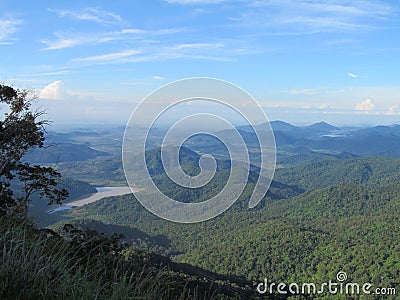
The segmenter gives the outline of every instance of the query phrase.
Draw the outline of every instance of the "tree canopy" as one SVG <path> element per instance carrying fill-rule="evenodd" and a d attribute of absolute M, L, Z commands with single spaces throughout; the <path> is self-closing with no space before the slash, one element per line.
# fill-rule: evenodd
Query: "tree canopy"
<path fill-rule="evenodd" d="M 32 111 L 31 106 L 32 102 L 35 98 L 31 97 L 28 90 L 16 89 L 10 86 L 0 84 L 0 109 L 5 109 L 0 121 L 0 214 L 16 214 L 26 216 L 28 203 L 32 194 L 37 193 L 43 198 L 47 199 L 50 204 L 59 203 L 68 196 L 67 190 L 58 187 L 58 180 L 62 175 L 52 167 L 46 166 L 34 165 L 23 160 L 25 154 L 30 150 L 36 147 L 44 148 L 45 132 L 44 126 L 49 122 L 41 118 L 44 112 L 40 111 Z"/>

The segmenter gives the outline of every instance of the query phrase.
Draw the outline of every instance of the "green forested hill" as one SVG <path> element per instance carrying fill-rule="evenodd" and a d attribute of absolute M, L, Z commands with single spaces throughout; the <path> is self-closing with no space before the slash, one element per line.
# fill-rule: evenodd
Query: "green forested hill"
<path fill-rule="evenodd" d="M 340 183 L 352 183 L 372 186 L 379 185 L 386 185 L 400 182 L 400 159 L 381 157 L 367 157 L 365 158 L 327 159 L 313 161 L 286 168 L 281 168 L 276 171 L 274 179 L 306 190 L 324 187 Z"/>
<path fill-rule="evenodd" d="M 39 148 L 35 149 L 30 152 L 25 156 L 25 160 L 34 163 L 40 163 L 44 164 L 64 162 L 83 161 L 95 158 L 99 156 L 107 156 L 108 153 L 96 150 L 90 147 L 85 144 L 69 143 L 59 143 L 54 145 L 48 145 L 44 148 Z"/>
<path fill-rule="evenodd" d="M 83 207 L 78 211 L 81 217 L 98 220 L 107 224 L 124 225 L 125 235 L 129 229 L 142 232 L 144 236 L 132 238 L 136 245 L 171 256 L 176 261 L 189 263 L 220 274 L 243 276 L 255 282 L 265 277 L 276 282 L 310 281 L 323 282 L 335 278 L 337 271 L 346 271 L 353 281 L 372 282 L 376 285 L 391 287 L 398 285 L 400 265 L 399 257 L 400 243 L 400 232 L 398 211 L 400 211 L 400 184 L 381 187 L 368 187 L 355 185 L 342 184 L 320 190 L 315 190 L 287 200 L 269 200 L 262 209 L 251 211 L 229 211 L 210 221 L 198 224 L 178 224 L 161 220 L 144 210 L 132 196 L 107 198 Z"/>
<path fill-rule="evenodd" d="M 58 164 L 58 168 L 61 173 L 74 178 L 80 180 L 92 183 L 98 185 L 105 185 L 126 184 L 125 176 L 123 171 L 121 158 L 112 156 L 110 157 L 104 156 L 106 157 L 97 157 L 96 159 L 92 159 L 84 161 L 76 162 L 66 162 Z"/>
<path fill-rule="evenodd" d="M 237 297 L 248 299 L 255 295 L 255 291 L 249 287 L 249 282 L 242 278 L 223 276 L 185 264 L 172 262 L 169 258 L 150 252 L 131 247 L 121 241 L 118 235 L 113 235 L 109 237 L 92 230 L 82 230 L 69 224 L 62 227 L 58 234 L 48 229 L 39 229 L 33 226 L 29 222 L 0 216 L 0 246 L 2 250 L 0 254 L 0 299 L 133 299 L 238 299 Z"/>

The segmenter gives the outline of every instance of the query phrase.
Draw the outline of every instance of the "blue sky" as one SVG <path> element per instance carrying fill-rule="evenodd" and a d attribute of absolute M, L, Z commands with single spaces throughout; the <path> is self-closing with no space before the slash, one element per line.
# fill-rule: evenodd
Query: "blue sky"
<path fill-rule="evenodd" d="M 400 123 L 400 5 L 398 1 L 357 0 L 353 1 L 273 0 L 269 1 L 255 0 L 242 1 L 204 0 L 128 1 L 20 1 L 2 0 L 0 4 L 0 81 L 35 90 L 39 96 L 39 105 L 47 109 L 50 119 L 60 123 L 75 123 L 96 122 L 124 124 L 137 103 L 151 91 L 169 82 L 189 77 L 214 77 L 229 81 L 242 87 L 259 101 L 271 120 L 280 119 L 300 124 L 325 120 L 335 124 Z"/>

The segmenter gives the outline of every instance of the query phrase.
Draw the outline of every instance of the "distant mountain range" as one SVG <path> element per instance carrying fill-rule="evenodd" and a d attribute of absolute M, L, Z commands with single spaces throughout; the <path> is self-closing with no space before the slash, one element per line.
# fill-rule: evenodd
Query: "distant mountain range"
<path fill-rule="evenodd" d="M 318 134 L 335 133 L 344 135 L 345 134 L 351 134 L 352 136 L 373 135 L 400 136 L 400 125 L 396 124 L 387 126 L 381 125 L 369 127 L 349 127 L 337 127 L 323 121 L 306 126 L 296 126 L 289 123 L 277 120 L 277 121 L 270 121 L 271 128 L 275 131 L 286 132 L 303 132 L 305 135 L 313 133 Z M 260 126 L 266 126 L 264 125 L 257 125 Z"/>
<path fill-rule="evenodd" d="M 277 120 L 279 121 L 273 121 L 269 123 L 274 131 L 289 131 L 298 130 L 300 129 L 304 131 L 325 132 L 336 131 L 340 129 L 323 121 L 316 123 L 312 124 L 308 126 L 302 126 L 300 127 L 292 125 L 292 124 L 281 121 Z"/>
<path fill-rule="evenodd" d="M 400 157 L 400 125 L 344 128 L 334 126 L 325 122 L 321 122 L 305 126 L 297 126 L 281 121 L 271 121 L 270 125 L 273 131 L 277 148 L 277 163 L 279 167 L 326 160 L 372 156 Z M 88 182 L 97 182 L 102 184 L 112 179 L 124 183 L 124 179 L 121 158 L 122 130 L 99 131 L 85 131 L 81 130 L 68 133 L 51 133 L 50 141 L 54 146 L 36 150 L 28 154 L 25 159 L 32 163 L 59 163 L 60 170 Z M 206 135 L 197 135 L 184 142 L 185 148 L 181 148 L 181 160 L 186 171 L 195 174 L 199 171 L 198 166 L 199 155 L 208 153 L 216 157 L 219 163 L 219 170 L 223 171 L 229 168 L 229 155 L 226 145 L 217 139 Z M 251 126 L 240 126 L 236 128 L 248 147 L 250 159 L 253 166 L 259 167 L 260 157 L 260 152 L 258 140 Z M 151 152 L 147 159 L 149 165 L 148 167 L 152 175 L 161 175 L 161 167 L 158 154 Z M 165 130 L 151 130 L 154 135 L 150 137 L 149 150 L 159 148 L 159 141 L 163 137 Z M 231 130 L 225 130 L 219 133 L 222 138 L 227 137 L 226 141 L 232 142 L 231 147 L 237 148 Z M 269 128 L 265 123 L 253 126 L 258 130 Z M 138 129 L 137 135 L 144 133 Z"/>
<path fill-rule="evenodd" d="M 275 137 L 276 145 L 282 157 L 294 152 L 298 153 L 299 151 L 304 154 L 306 152 L 313 153 L 336 154 L 343 153 L 351 154 L 355 156 L 379 156 L 400 157 L 400 125 L 383 126 L 379 126 L 364 128 L 344 128 L 336 127 L 325 122 L 321 122 L 306 126 L 297 126 L 281 121 L 271 121 L 270 125 L 273 131 Z M 267 124 L 261 124 L 253 126 L 239 126 L 237 129 L 245 141 L 248 147 L 252 148 L 257 147 L 257 140 L 253 128 L 258 131 L 269 128 Z M 232 134 L 230 129 L 222 132 L 227 136 Z"/>

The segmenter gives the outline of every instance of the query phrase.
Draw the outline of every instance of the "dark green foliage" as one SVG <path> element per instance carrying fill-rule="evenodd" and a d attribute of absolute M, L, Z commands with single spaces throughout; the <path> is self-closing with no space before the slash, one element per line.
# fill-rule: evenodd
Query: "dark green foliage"
<path fill-rule="evenodd" d="M 107 156 L 108 154 L 104 152 L 93 149 L 88 146 L 83 144 L 69 143 L 59 143 L 47 145 L 43 148 L 37 148 L 27 154 L 23 159 L 29 162 L 45 164 L 65 162 L 83 161 L 95 158 L 99 156 Z"/>
<path fill-rule="evenodd" d="M 79 162 L 66 162 L 58 164 L 57 168 L 62 174 L 66 174 L 66 176 L 83 181 L 90 182 L 91 184 L 100 185 L 121 184 L 125 185 L 126 181 L 122 167 L 122 162 L 120 157 L 101 157 L 96 157 L 98 158 Z"/>
<path fill-rule="evenodd" d="M 185 202 L 199 202 L 216 196 L 223 188 L 226 184 L 230 175 L 231 168 L 230 161 L 223 159 L 216 159 L 217 165 L 216 173 L 210 182 L 203 186 L 198 188 L 188 188 L 179 186 L 170 179 L 165 172 L 161 157 L 161 152 L 160 147 L 146 151 L 146 157 L 147 167 L 152 178 L 158 189 L 171 198 L 178 201 Z M 179 153 L 180 165 L 184 172 L 191 176 L 195 176 L 199 174 L 200 170 L 199 164 L 200 156 L 199 154 L 185 147 L 181 147 Z M 299 188 L 278 182 L 274 180 L 268 193 L 268 197 L 274 199 L 281 199 L 291 197 L 299 194 L 304 191 Z M 258 179 L 259 168 L 251 165 L 247 184 L 236 206 L 244 207 L 248 206 L 248 201 Z M 172 152 L 173 148 L 167 148 L 162 151 Z M 137 160 L 142 159 L 138 155 Z"/>
<path fill-rule="evenodd" d="M 69 191 L 69 195 L 67 199 L 65 200 L 73 200 L 78 198 L 84 195 L 92 194 L 97 192 L 96 187 L 88 183 L 77 180 L 70 178 L 63 178 L 59 183 L 61 186 Z"/>
<path fill-rule="evenodd" d="M 340 183 L 350 183 L 374 186 L 379 185 L 385 185 L 400 182 L 400 159 L 380 157 L 368 157 L 366 158 L 328 159 L 322 160 L 317 160 L 313 162 L 303 163 L 293 167 L 281 168 L 276 171 L 274 179 L 282 182 L 286 182 L 298 187 L 306 190 L 324 187 Z"/>
<path fill-rule="evenodd" d="M 186 265 L 178 265 L 159 255 L 133 248 L 127 248 L 118 235 L 108 237 L 91 230 L 85 231 L 71 225 L 63 226 L 60 235 L 50 230 L 39 230 L 26 223 L 15 220 L 0 218 L 0 280 L 0 299 L 35 299 L 39 298 L 54 299 L 159 299 L 211 299 L 214 295 L 221 294 L 226 296 L 233 295 L 243 295 L 247 298 L 255 292 L 245 288 L 233 287 L 227 284 L 211 282 L 206 271 L 202 277 L 196 277 Z"/>
<path fill-rule="evenodd" d="M 133 231 L 139 230 L 143 235 L 134 239 L 137 246 L 151 249 L 172 256 L 175 261 L 188 263 L 220 274 L 242 276 L 257 282 L 265 277 L 274 282 L 313 282 L 320 283 L 335 279 L 336 273 L 341 270 L 347 272 L 353 282 L 372 282 L 374 286 L 391 287 L 398 287 L 400 236 L 398 211 L 400 211 L 400 184 L 378 187 L 367 187 L 355 185 L 342 184 L 320 190 L 316 190 L 285 200 L 268 200 L 263 209 L 256 211 L 231 210 L 216 218 L 200 224 L 177 224 L 161 220 L 140 207 L 132 196 L 123 196 L 104 199 L 86 206 L 80 209 L 81 216 L 98 219 L 108 224 L 123 224 L 125 232 L 131 227 Z M 379 299 L 396 299 L 388 296 Z"/>
<path fill-rule="evenodd" d="M 27 208 L 30 198 L 33 193 L 38 193 L 44 198 L 48 199 L 49 203 L 59 203 L 68 196 L 68 192 L 64 189 L 59 189 L 57 185 L 57 181 L 60 177 L 60 173 L 51 167 L 45 167 L 24 162 L 22 160 L 25 154 L 31 149 L 35 147 L 43 148 L 44 138 L 44 127 L 46 121 L 40 119 L 42 113 L 30 111 L 30 106 L 32 100 L 28 99 L 29 93 L 24 90 L 17 90 L 8 86 L 0 85 L 0 103 L 8 105 L 8 109 L 0 121 L 0 214 L 18 214 L 26 218 Z M 19 182 L 22 187 L 18 194 L 14 193 L 11 185 L 13 181 Z"/>

